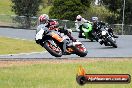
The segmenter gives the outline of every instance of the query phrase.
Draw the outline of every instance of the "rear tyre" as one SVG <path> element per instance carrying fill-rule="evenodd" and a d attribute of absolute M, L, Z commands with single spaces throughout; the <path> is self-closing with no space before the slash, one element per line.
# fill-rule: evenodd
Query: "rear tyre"
<path fill-rule="evenodd" d="M 49 40 L 47 41 L 45 41 L 44 46 L 45 49 L 52 55 L 56 57 L 61 57 L 62 55 L 62 51 L 59 46 L 56 48 L 58 51 L 54 50 L 55 49 L 55 46 L 53 50 L 53 48 L 51 48 L 56 45 L 52 45 Z"/>

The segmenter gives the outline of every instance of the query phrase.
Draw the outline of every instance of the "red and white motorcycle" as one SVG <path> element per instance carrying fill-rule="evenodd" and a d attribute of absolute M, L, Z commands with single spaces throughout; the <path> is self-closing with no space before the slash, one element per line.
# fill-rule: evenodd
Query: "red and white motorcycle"
<path fill-rule="evenodd" d="M 59 32 L 54 30 L 50 31 L 47 27 L 43 27 L 37 32 L 36 36 L 35 41 L 36 39 L 36 42 L 46 49 L 50 54 L 56 57 L 61 57 L 63 54 L 63 50 L 64 52 L 63 47 L 63 40 L 65 39 L 67 42 L 66 47 L 67 55 L 74 54 L 75 54 L 81 57 L 85 57 L 87 54 L 88 53 L 86 48 L 80 41 L 72 42 L 69 38 L 68 36 L 64 35 L 62 37 L 62 34 L 61 36 Z"/>

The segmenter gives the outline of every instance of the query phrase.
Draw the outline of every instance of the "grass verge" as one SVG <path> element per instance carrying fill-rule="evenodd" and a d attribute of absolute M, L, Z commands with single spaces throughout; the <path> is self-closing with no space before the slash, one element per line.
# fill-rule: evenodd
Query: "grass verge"
<path fill-rule="evenodd" d="M 11 11 L 11 7 L 12 3 L 11 0 L 0 0 L 0 14 L 4 14 L 13 15 L 15 13 Z"/>
<path fill-rule="evenodd" d="M 35 43 L 35 41 L 22 40 L 18 39 L 13 39 L 4 37 L 0 37 L 0 54 L 10 54 L 25 53 L 36 52 L 40 52 L 44 50 L 45 49 Z"/>
<path fill-rule="evenodd" d="M 12 11 L 12 6 L 11 8 L 12 4 L 11 0 L 0 0 L 0 14 L 14 15 L 16 14 Z M 39 14 L 44 14 L 42 13 L 48 14 L 49 12 L 49 8 L 50 10 L 51 6 L 47 6 L 46 8 L 42 8 L 40 12 L 39 10 Z"/>
<path fill-rule="evenodd" d="M 95 73 L 99 74 L 103 73 L 108 74 L 128 74 L 132 75 L 132 60 L 130 59 L 88 59 L 88 58 L 85 60 L 82 59 L 78 60 L 51 60 L 33 61 L 20 61 L 12 62 L 11 61 L 12 65 L 4 67 L 1 66 L 0 69 L 0 82 L 1 88 L 83 88 L 81 87 L 86 88 L 132 88 L 132 83 L 128 84 L 87 84 L 83 86 L 81 86 L 77 84 L 75 79 L 77 71 L 77 68 L 81 65 L 85 68 L 86 72 L 90 74 L 95 74 Z M 5 63 L 10 63 L 7 61 L 1 61 L 0 64 Z"/>

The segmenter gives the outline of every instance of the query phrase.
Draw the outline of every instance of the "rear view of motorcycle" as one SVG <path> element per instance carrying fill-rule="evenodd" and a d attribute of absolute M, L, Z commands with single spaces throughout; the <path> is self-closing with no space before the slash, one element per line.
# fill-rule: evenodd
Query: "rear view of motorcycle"
<path fill-rule="evenodd" d="M 83 57 L 87 55 L 87 50 L 84 45 L 80 42 L 79 41 L 73 42 L 67 37 L 60 36 L 62 35 L 57 31 L 53 30 L 49 30 L 47 27 L 43 27 L 36 35 L 36 36 L 35 40 L 40 42 L 37 44 L 39 44 L 43 47 L 52 55 L 56 57 L 62 57 L 60 56 L 65 55 L 75 54 L 81 57 Z M 64 39 L 67 43 L 66 44 L 66 52 L 67 50 L 66 54 L 64 54 L 63 43 L 64 45 Z M 40 39 L 40 35 L 42 35 L 41 37 Z"/>
<path fill-rule="evenodd" d="M 116 39 L 112 36 L 114 35 L 109 34 L 107 30 L 108 28 L 104 26 L 103 26 L 97 34 L 98 36 L 101 40 L 102 41 L 99 41 L 101 45 L 104 44 L 106 46 L 114 46 L 112 47 L 117 48 L 118 47 L 116 41 Z"/>

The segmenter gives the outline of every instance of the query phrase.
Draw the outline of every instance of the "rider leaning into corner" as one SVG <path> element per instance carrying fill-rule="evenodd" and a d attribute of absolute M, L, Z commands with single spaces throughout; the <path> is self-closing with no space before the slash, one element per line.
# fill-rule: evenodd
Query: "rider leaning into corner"
<path fill-rule="evenodd" d="M 71 30 L 67 29 L 65 29 L 65 28 L 61 26 L 59 28 L 59 23 L 56 21 L 49 19 L 49 16 L 47 14 L 44 14 L 40 15 L 38 19 L 38 23 L 37 30 L 42 29 L 40 28 L 47 27 L 50 31 L 53 30 L 60 32 L 58 33 L 63 33 L 69 37 L 71 41 L 72 40 L 74 42 L 76 42 L 76 39 L 72 37 L 71 32 Z M 66 54 L 67 53 L 66 48 L 67 41 L 65 40 L 63 40 L 64 44 L 63 43 L 64 54 Z M 36 43 L 41 45 L 42 47 L 41 43 L 42 45 L 41 40 L 36 40 Z"/>
<path fill-rule="evenodd" d="M 107 26 L 107 23 L 105 23 L 101 21 L 98 20 L 98 17 L 93 17 L 91 18 L 92 22 L 93 26 L 92 25 L 93 29 L 93 33 L 96 32 L 98 32 L 101 28 L 103 26 Z M 113 36 L 114 38 L 118 38 L 118 36 L 114 35 L 113 30 L 112 28 L 108 27 L 108 30 L 107 30 L 109 34 Z M 102 40 L 98 38 L 98 40 L 102 45 Z"/>

